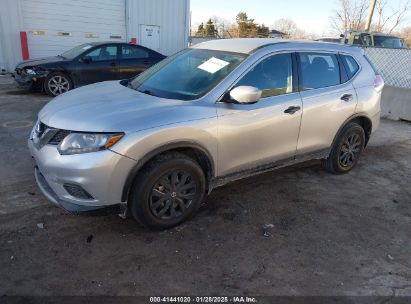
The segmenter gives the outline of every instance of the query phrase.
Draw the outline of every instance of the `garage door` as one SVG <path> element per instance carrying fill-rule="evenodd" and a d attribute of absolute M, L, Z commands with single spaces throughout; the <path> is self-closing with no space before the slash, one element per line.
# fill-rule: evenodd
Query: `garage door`
<path fill-rule="evenodd" d="M 125 12 L 125 0 L 22 0 L 22 14 L 25 31 L 27 32 L 30 58 L 36 58 L 57 55 L 79 44 L 100 41 L 125 41 L 126 37 Z"/>

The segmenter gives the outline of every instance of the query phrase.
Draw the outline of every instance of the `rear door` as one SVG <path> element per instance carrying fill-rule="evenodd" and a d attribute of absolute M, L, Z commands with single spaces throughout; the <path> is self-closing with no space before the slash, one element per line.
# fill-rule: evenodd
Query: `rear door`
<path fill-rule="evenodd" d="M 148 49 L 144 47 L 133 45 L 125 44 L 121 45 L 119 65 L 119 73 L 121 78 L 125 79 L 133 77 L 139 74 L 162 59 L 159 54 Z"/>
<path fill-rule="evenodd" d="M 297 155 L 303 155 L 309 153 L 318 152 L 328 149 L 331 145 L 335 136 L 342 125 L 348 118 L 354 114 L 357 103 L 357 96 L 351 81 L 349 81 L 341 60 L 338 54 L 318 52 L 300 52 L 298 56 L 301 96 L 303 104 L 303 113 L 301 123 L 301 128 L 297 146 Z"/>
<path fill-rule="evenodd" d="M 78 63 L 77 73 L 80 86 L 82 85 L 109 80 L 115 80 L 120 79 L 119 73 L 118 58 L 118 45 L 116 44 L 109 45 L 105 45 L 94 48 L 84 54 L 80 59 Z"/>

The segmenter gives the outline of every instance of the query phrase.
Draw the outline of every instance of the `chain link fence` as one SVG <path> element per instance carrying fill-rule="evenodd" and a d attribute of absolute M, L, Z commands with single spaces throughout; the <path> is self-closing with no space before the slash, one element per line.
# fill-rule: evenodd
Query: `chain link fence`
<path fill-rule="evenodd" d="M 411 49 L 395 49 L 385 48 L 367 47 L 363 47 L 364 51 L 377 69 L 383 77 L 386 84 L 387 85 L 391 86 L 411 89 Z"/>

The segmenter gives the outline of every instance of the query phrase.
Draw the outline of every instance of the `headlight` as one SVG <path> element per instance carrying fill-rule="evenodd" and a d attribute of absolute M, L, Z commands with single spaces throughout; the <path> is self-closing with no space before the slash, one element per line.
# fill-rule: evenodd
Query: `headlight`
<path fill-rule="evenodd" d="M 86 153 L 98 151 L 108 149 L 120 140 L 124 135 L 124 133 L 97 134 L 81 133 L 71 133 L 64 138 L 64 140 L 58 145 L 58 150 L 61 155 L 68 155 Z"/>
<path fill-rule="evenodd" d="M 36 72 L 32 69 L 25 69 L 26 74 L 31 75 L 36 75 Z"/>

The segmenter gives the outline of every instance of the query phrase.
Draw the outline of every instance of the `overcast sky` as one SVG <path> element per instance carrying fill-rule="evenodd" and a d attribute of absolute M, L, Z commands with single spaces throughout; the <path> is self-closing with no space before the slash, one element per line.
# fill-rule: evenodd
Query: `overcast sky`
<path fill-rule="evenodd" d="M 324 35 L 329 33 L 330 17 L 338 6 L 337 0 L 290 0 L 286 1 L 282 0 L 191 0 L 192 26 L 194 27 L 213 16 L 220 17 L 234 22 L 238 12 L 245 11 L 250 18 L 254 18 L 257 23 L 263 23 L 271 27 L 276 19 L 287 18 L 294 20 L 300 28 L 309 33 L 314 33 L 318 35 Z M 397 7 L 402 2 L 406 0 L 388 0 L 390 6 Z M 408 15 L 407 25 L 411 25 L 411 14 Z"/>

